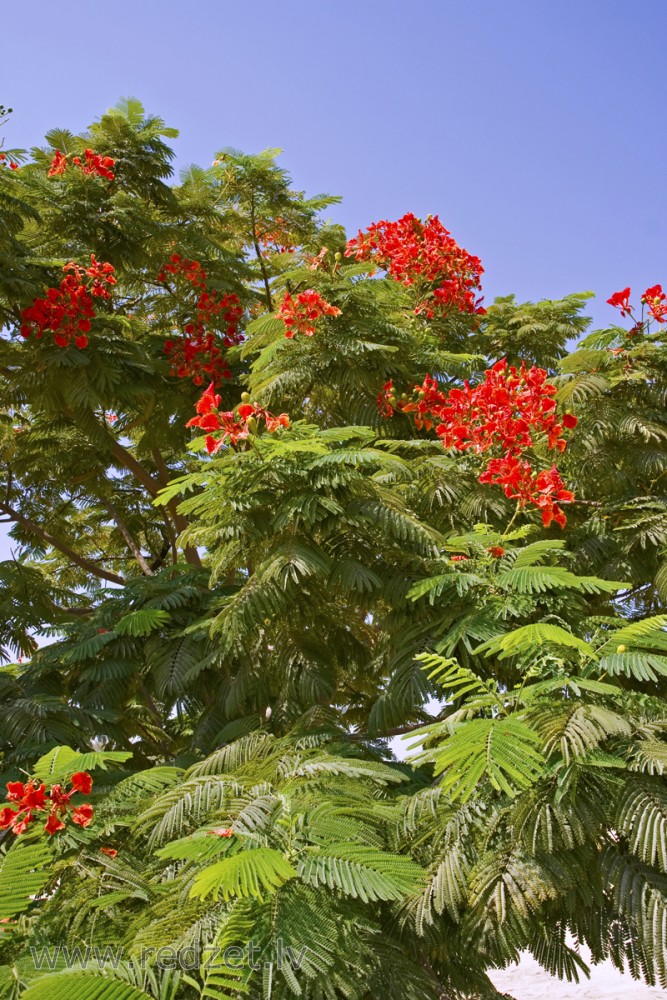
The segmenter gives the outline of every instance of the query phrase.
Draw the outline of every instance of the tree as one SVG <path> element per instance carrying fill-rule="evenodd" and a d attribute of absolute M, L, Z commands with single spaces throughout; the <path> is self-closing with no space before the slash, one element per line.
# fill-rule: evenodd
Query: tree
<path fill-rule="evenodd" d="M 632 321 L 586 337 L 585 294 L 531 305 L 506 297 L 483 309 L 480 260 L 460 247 L 436 217 L 377 222 L 351 240 L 320 214 L 334 199 L 295 192 L 273 149 L 252 157 L 226 148 L 170 185 L 173 131 L 131 98 L 102 116 L 83 137 L 55 129 L 40 150 L 7 150 L 0 173 L 0 310 L 1 514 L 10 527 L 12 558 L 0 564 L 2 648 L 0 753 L 9 802 L 0 813 L 0 875 L 7 934 L 0 946 L 0 996 L 178 1000 L 193 997 L 475 997 L 496 995 L 487 974 L 528 950 L 552 973 L 574 979 L 587 971 L 569 937 L 650 982 L 667 983 L 664 931 L 667 900 L 665 537 L 664 297 L 659 285 L 647 290 L 639 317 L 623 292 L 611 298 Z M 417 743 L 414 760 L 397 761 L 388 743 L 397 734 Z"/>

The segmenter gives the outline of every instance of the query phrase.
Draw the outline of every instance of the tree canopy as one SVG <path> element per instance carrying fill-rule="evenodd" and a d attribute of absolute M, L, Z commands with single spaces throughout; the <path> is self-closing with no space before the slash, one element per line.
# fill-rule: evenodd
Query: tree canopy
<path fill-rule="evenodd" d="M 587 974 L 577 943 L 649 983 L 667 985 L 667 534 L 666 297 L 656 284 L 632 304 L 630 288 L 610 296 L 619 323 L 589 333 L 585 293 L 534 303 L 482 302 L 482 262 L 458 244 L 437 217 L 376 221 L 352 238 L 324 216 L 335 198 L 295 191 L 273 148 L 252 156 L 224 147 L 208 168 L 191 167 L 173 181 L 172 128 L 127 98 L 79 135 L 54 128 L 41 148 L 0 153 L 0 519 L 8 526 L 11 558 L 0 562 L 0 767 L 8 796 L 0 814 L 0 998 L 110 1000 L 217 998 L 357 1000 L 496 997 L 488 974 L 529 950 L 549 972 L 572 980 Z M 413 754 L 402 761 L 392 751 L 395 736 L 405 736 Z"/>

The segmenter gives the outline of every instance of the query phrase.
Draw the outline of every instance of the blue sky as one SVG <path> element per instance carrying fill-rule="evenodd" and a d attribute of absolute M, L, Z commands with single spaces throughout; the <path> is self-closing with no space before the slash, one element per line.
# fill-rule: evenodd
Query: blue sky
<path fill-rule="evenodd" d="M 380 218 L 437 213 L 459 242 L 484 261 L 486 299 L 511 292 L 525 300 L 590 289 L 598 295 L 590 310 L 598 326 L 612 323 L 616 313 L 604 302 L 611 292 L 630 283 L 638 290 L 667 279 L 667 213 L 664 45 L 667 34 L 667 0 L 336 0 L 195 0 L 109 0 L 105 3 L 25 1 L 3 5 L 0 102 L 15 109 L 5 134 L 7 146 L 31 146 L 55 125 L 80 130 L 123 95 L 136 96 L 182 132 L 176 143 L 179 166 L 210 163 L 216 150 L 227 144 L 251 151 L 279 145 L 297 186 L 313 194 L 324 190 L 344 197 L 330 214 L 352 231 Z"/>
<path fill-rule="evenodd" d="M 211 162 L 214 150 L 229 144 L 250 151 L 278 145 L 297 185 L 312 193 L 326 190 L 345 199 L 330 215 L 351 229 L 407 212 L 436 213 L 464 246 L 484 259 L 486 298 L 514 291 L 520 298 L 552 297 L 591 288 L 599 297 L 591 309 L 598 326 L 613 321 L 607 295 L 629 283 L 641 289 L 667 278 L 667 213 L 664 46 L 667 30 L 666 0 L 382 0 L 282 0 L 200 0 L 189 3 L 161 0 L 109 0 L 104 4 L 28 0 L 3 6 L 2 101 L 16 109 L 6 134 L 7 145 L 30 146 L 54 125 L 81 129 L 121 96 L 133 95 L 182 131 L 176 144 L 179 165 Z"/>

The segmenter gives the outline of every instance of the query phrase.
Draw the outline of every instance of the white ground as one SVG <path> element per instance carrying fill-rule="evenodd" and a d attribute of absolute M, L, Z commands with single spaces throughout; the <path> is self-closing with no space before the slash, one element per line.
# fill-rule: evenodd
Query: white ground
<path fill-rule="evenodd" d="M 544 972 L 531 955 L 524 955 L 518 965 L 490 973 L 490 977 L 499 992 L 509 994 L 519 1000 L 666 1000 L 667 992 L 659 987 L 652 988 L 636 981 L 628 974 L 621 974 L 608 962 L 592 967 L 590 980 L 583 980 L 577 985 L 561 981 Z M 583 958 L 589 957 L 582 952 Z"/>

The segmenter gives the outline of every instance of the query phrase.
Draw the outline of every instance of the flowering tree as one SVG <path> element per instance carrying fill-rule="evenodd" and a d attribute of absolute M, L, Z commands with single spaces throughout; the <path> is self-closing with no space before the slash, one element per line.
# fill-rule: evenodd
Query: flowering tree
<path fill-rule="evenodd" d="M 105 114 L 82 137 L 54 129 L 39 150 L 3 150 L 0 173 L 0 429 L 2 473 L 0 513 L 8 527 L 13 556 L 0 564 L 2 646 L 0 755 L 8 799 L 0 810 L 0 998 L 280 997 L 421 998 L 494 996 L 487 973 L 529 949 L 550 972 L 575 979 L 586 970 L 568 934 L 650 982 L 665 982 L 667 792 L 664 786 L 667 562 L 664 293 L 653 285 L 633 308 L 630 288 L 610 296 L 624 323 L 586 336 L 585 294 L 530 305 L 505 298 L 483 306 L 481 261 L 459 245 L 437 217 L 374 222 L 352 239 L 319 215 L 334 199 L 294 192 L 272 149 L 253 157 L 222 149 L 207 169 L 192 167 L 171 185 L 171 129 L 130 99 Z M 52 973 L 25 962 L 34 945 L 122 947 L 122 961 Z M 417 746 L 412 763 L 397 762 L 388 740 L 403 734 Z M 303 956 L 297 970 L 281 961 L 285 944 Z M 229 948 L 246 956 L 239 966 L 224 960 Z M 171 969 L 158 955 L 173 949 Z"/>

